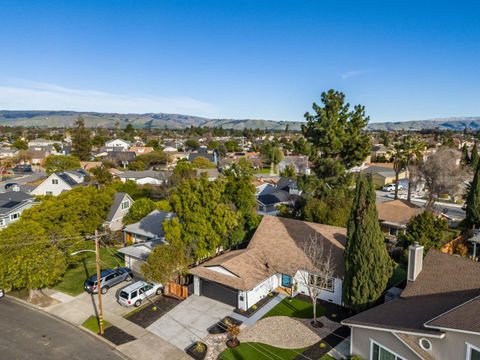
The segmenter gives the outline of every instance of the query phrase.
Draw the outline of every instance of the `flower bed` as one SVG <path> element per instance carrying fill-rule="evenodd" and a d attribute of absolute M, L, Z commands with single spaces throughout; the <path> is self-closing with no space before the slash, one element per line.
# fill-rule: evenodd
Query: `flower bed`
<path fill-rule="evenodd" d="M 219 334 L 226 333 L 229 325 L 235 325 L 240 326 L 243 322 L 239 320 L 233 318 L 229 316 L 227 316 L 211 327 L 206 330 L 211 334 Z"/>
<path fill-rule="evenodd" d="M 208 348 L 206 344 L 202 342 L 198 341 L 191 345 L 185 350 L 188 355 L 189 355 L 196 360 L 203 360 L 205 357 L 207 353 Z"/>
<path fill-rule="evenodd" d="M 245 311 L 244 310 L 236 309 L 233 311 L 236 313 L 246 317 L 249 318 L 252 316 L 263 307 L 270 302 L 273 298 L 277 296 L 279 294 L 276 292 L 272 292 L 267 295 L 267 296 L 263 298 L 255 304 Z"/>

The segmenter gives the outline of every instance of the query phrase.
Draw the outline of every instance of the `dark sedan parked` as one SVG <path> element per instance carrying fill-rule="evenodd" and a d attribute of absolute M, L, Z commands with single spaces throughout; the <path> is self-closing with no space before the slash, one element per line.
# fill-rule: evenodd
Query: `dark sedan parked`
<path fill-rule="evenodd" d="M 100 274 L 100 279 L 101 293 L 103 294 L 107 293 L 109 289 L 115 285 L 124 281 L 129 281 L 133 279 L 133 275 L 132 271 L 128 268 L 124 267 L 119 267 L 112 269 L 102 270 Z M 85 291 L 92 293 L 97 293 L 97 275 L 95 274 L 85 281 L 84 286 Z"/>

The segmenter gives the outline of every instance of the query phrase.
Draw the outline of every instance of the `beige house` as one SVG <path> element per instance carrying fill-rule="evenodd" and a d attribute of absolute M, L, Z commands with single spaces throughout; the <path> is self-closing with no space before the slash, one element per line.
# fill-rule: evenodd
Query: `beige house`
<path fill-rule="evenodd" d="M 378 216 L 382 230 L 387 238 L 395 239 L 401 233 L 405 232 L 406 226 L 411 218 L 423 212 L 424 209 L 405 200 L 397 199 L 377 204 Z"/>
<path fill-rule="evenodd" d="M 393 163 L 374 163 L 361 170 L 362 173 L 367 174 L 371 174 L 373 182 L 375 186 L 384 186 L 395 182 L 395 172 L 393 168 Z M 402 170 L 399 174 L 399 180 L 408 179 L 408 170 Z"/>

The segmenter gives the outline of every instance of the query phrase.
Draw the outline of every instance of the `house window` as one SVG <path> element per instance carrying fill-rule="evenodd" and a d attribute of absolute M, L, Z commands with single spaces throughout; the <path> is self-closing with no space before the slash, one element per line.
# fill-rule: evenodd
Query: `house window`
<path fill-rule="evenodd" d="M 431 342 L 427 339 L 425 338 L 421 338 L 419 341 L 419 343 L 420 347 L 424 350 L 429 351 L 431 350 L 432 346 Z"/>
<path fill-rule="evenodd" d="M 121 207 L 122 210 L 128 209 L 130 207 L 130 203 L 127 199 L 127 201 L 122 202 Z"/>
<path fill-rule="evenodd" d="M 0 219 L 0 227 L 5 225 L 5 219 Z"/>
<path fill-rule="evenodd" d="M 479 348 L 468 343 L 466 343 L 467 347 L 466 358 L 466 360 L 480 360 L 480 348 Z"/>
<path fill-rule="evenodd" d="M 389 228 L 389 234 L 393 236 L 397 236 L 398 232 L 396 228 Z"/>
<path fill-rule="evenodd" d="M 402 358 L 392 351 L 386 348 L 371 340 L 371 344 L 370 359 L 373 360 L 405 360 Z"/>
<path fill-rule="evenodd" d="M 317 287 L 323 290 L 325 290 L 330 292 L 334 292 L 334 278 L 329 277 L 325 278 L 319 275 L 311 274 L 310 273 L 309 282 L 311 286 L 313 286 Z"/>
<path fill-rule="evenodd" d="M 57 185 L 58 185 L 58 179 L 52 179 L 52 184 Z"/>
<path fill-rule="evenodd" d="M 45 195 L 53 195 L 53 192 L 51 191 L 47 191 L 46 190 Z"/>
<path fill-rule="evenodd" d="M 14 213 L 10 215 L 10 220 L 12 221 L 14 221 L 18 220 L 19 216 L 20 218 L 20 213 Z"/>

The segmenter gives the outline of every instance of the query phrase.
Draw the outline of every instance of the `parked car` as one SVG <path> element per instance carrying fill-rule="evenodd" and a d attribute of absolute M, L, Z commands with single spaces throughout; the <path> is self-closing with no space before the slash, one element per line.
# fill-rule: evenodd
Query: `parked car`
<path fill-rule="evenodd" d="M 124 267 L 119 267 L 112 269 L 102 270 L 100 274 L 100 279 L 101 293 L 103 294 L 107 293 L 109 289 L 115 285 L 124 281 L 129 281 L 133 279 L 133 275 L 132 271 L 128 268 Z M 95 274 L 85 281 L 84 286 L 85 291 L 92 293 L 97 293 L 97 275 Z"/>
<path fill-rule="evenodd" d="M 118 296 L 118 301 L 121 305 L 126 306 L 132 306 L 139 307 L 144 299 L 155 294 L 160 295 L 163 289 L 163 285 L 159 284 L 142 281 L 137 281 L 121 290 Z"/>
<path fill-rule="evenodd" d="M 395 189 L 395 184 L 392 183 L 387 185 L 382 188 L 383 191 L 394 191 Z M 404 188 L 402 184 L 398 184 L 398 190 L 403 190 Z"/>
<path fill-rule="evenodd" d="M 4 189 L 7 190 L 11 188 L 15 189 L 16 187 L 18 190 L 20 185 L 17 183 L 12 183 L 14 182 L 5 184 Z"/>
<path fill-rule="evenodd" d="M 29 173 L 33 172 L 32 170 L 32 166 L 30 165 L 18 165 L 13 168 L 12 169 L 14 173 Z"/>
<path fill-rule="evenodd" d="M 0 289 L 0 298 L 4 297 L 4 290 L 2 289 Z"/>

